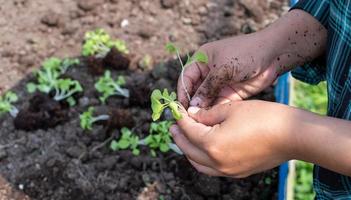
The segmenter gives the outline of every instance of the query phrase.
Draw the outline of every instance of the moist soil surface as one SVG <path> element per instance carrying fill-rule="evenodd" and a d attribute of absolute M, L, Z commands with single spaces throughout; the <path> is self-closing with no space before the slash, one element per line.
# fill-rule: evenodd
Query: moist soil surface
<path fill-rule="evenodd" d="M 171 152 L 164 154 L 158 153 L 156 158 L 152 157 L 147 149 L 142 149 L 141 156 L 134 156 L 128 151 L 113 152 L 109 148 L 109 143 L 120 136 L 118 127 L 126 125 L 142 138 L 147 134 L 151 120 L 150 102 L 149 97 L 152 90 L 156 88 L 174 90 L 179 71 L 178 61 L 168 60 L 169 56 L 164 50 L 164 44 L 168 41 L 174 42 L 186 50 L 192 51 L 208 41 L 259 30 L 281 15 L 286 9 L 287 2 L 283 0 L 225 0 L 221 1 L 203 0 L 184 1 L 164 0 L 149 1 L 87 0 L 39 0 L 35 1 L 17 0 L 12 1 L 0 0 L 0 10 L 3 16 L 0 20 L 1 45 L 0 54 L 0 93 L 10 89 L 17 93 L 21 100 L 16 105 L 23 113 L 23 118 L 28 118 L 27 114 L 41 113 L 44 108 L 29 106 L 39 100 L 24 90 L 26 83 L 35 78 L 27 72 L 39 67 L 43 59 L 49 56 L 72 56 L 79 55 L 84 32 L 100 27 L 108 31 L 112 37 L 126 40 L 130 50 L 129 63 L 115 63 L 112 57 L 110 63 L 117 68 L 110 68 L 114 77 L 121 74 L 127 75 L 127 87 L 130 91 L 131 99 L 111 97 L 104 106 L 100 103 L 94 85 L 99 77 L 91 73 L 102 74 L 104 69 L 99 68 L 103 62 L 81 57 L 81 64 L 70 69 L 65 76 L 79 81 L 84 88 L 84 94 L 79 96 L 77 105 L 70 108 L 60 104 L 51 103 L 48 109 L 52 109 L 58 121 L 41 121 L 43 129 L 32 126 L 32 130 L 16 130 L 14 120 L 8 115 L 0 116 L 0 199 L 68 200 L 121 199 L 249 199 L 276 199 L 278 175 L 277 169 L 239 180 L 224 178 L 209 177 L 198 173 L 183 157 Z M 124 117 L 115 118 L 106 124 L 96 124 L 90 133 L 79 129 L 79 115 L 90 106 L 94 106 L 97 113 L 103 114 L 116 112 Z M 274 101 L 273 86 L 255 98 Z M 146 65 L 141 62 L 145 55 L 151 56 L 151 65 Z M 46 101 L 48 97 L 38 99 Z"/>
<path fill-rule="evenodd" d="M 168 88 L 175 91 L 176 79 L 179 73 L 177 62 L 172 60 L 155 67 L 153 71 L 141 73 L 128 70 L 111 72 L 114 77 L 120 74 L 127 75 L 127 88 L 132 88 L 140 93 L 131 93 L 130 99 L 115 97 L 108 98 L 106 105 L 102 105 L 98 99 L 98 95 L 93 86 L 99 77 L 92 75 L 84 60 L 80 65 L 70 68 L 65 76 L 79 80 L 84 88 L 84 93 L 78 100 L 78 105 L 70 108 L 62 108 L 68 115 L 66 120 L 61 120 L 56 127 L 48 127 L 43 123 L 44 129 L 40 129 L 31 131 L 17 130 L 14 125 L 14 119 L 9 116 L 5 116 L 0 119 L 0 144 L 4 144 L 0 149 L 0 172 L 14 187 L 22 190 L 32 199 L 44 200 L 53 199 L 61 200 L 126 199 L 269 199 L 276 199 L 278 173 L 276 169 L 244 179 L 238 180 L 226 178 L 209 177 L 199 173 L 190 165 L 184 157 L 171 152 L 163 154 L 158 152 L 157 157 L 151 157 L 149 150 L 142 148 L 141 156 L 133 156 L 130 151 L 122 151 L 114 152 L 108 148 L 112 139 L 118 139 L 120 135 L 118 130 L 124 126 L 130 127 L 140 138 L 146 138 L 151 120 L 150 99 L 150 90 Z M 94 106 L 97 114 L 106 114 L 113 113 L 112 121 L 104 125 L 95 124 L 92 131 L 83 131 L 79 126 L 79 114 L 86 110 L 90 106 Z M 33 81 L 33 77 L 29 76 L 18 84 L 13 90 L 22 98 L 16 105 L 22 111 L 28 111 L 28 106 L 41 111 L 45 108 L 35 108 L 39 101 L 46 99 L 41 95 L 28 93 L 22 90 L 28 81 Z M 269 88 L 255 98 L 271 101 L 274 101 L 273 88 Z M 50 105 L 46 109 L 50 110 L 52 102 L 45 100 L 44 105 Z M 139 80 L 143 80 L 143 84 L 139 84 Z"/>

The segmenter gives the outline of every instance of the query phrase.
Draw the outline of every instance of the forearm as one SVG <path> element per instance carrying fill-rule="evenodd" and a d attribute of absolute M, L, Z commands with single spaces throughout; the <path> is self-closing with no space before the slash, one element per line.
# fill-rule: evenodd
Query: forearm
<path fill-rule="evenodd" d="M 303 160 L 314 163 L 329 169 L 348 176 L 351 176 L 351 122 L 349 121 L 313 114 L 309 112 L 294 109 L 290 116 L 292 117 L 287 129 L 291 137 L 292 155 L 294 159 Z"/>
<path fill-rule="evenodd" d="M 314 59 L 320 56 L 325 52 L 327 41 L 327 31 L 319 21 L 305 11 L 296 9 L 291 11 L 271 25 L 265 29 L 257 33 L 257 35 L 267 42 L 267 57 L 272 59 L 272 65 L 277 66 L 277 72 L 283 72 L 288 71 L 299 65 L 301 65 Z"/>

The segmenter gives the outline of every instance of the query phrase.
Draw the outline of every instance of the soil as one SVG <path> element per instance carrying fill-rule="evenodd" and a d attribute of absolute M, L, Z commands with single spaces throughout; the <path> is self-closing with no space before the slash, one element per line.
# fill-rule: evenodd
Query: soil
<path fill-rule="evenodd" d="M 146 136 L 149 128 L 151 112 L 149 107 L 142 106 L 149 97 L 141 95 L 131 97 L 136 103 L 131 105 L 128 98 L 110 97 L 105 105 L 101 106 L 94 88 L 94 84 L 99 77 L 92 76 L 87 66 L 83 64 L 69 69 L 66 76 L 71 77 L 78 77 L 85 90 L 77 106 L 60 110 L 67 112 L 68 121 L 60 121 L 57 126 L 47 129 L 51 121 L 45 117 L 46 122 L 41 129 L 28 132 L 15 129 L 13 118 L 9 116 L 1 117 L 0 144 L 16 143 L 1 150 L 7 153 L 1 160 L 0 171 L 5 178 L 16 187 L 21 188 L 32 199 L 44 200 L 49 199 L 136 199 L 143 195 L 157 195 L 150 199 L 157 199 L 162 195 L 164 199 L 274 199 L 276 195 L 278 178 L 276 169 L 246 179 L 238 180 L 223 178 L 210 177 L 197 173 L 186 160 L 185 158 L 174 153 L 159 154 L 153 159 L 147 149 L 142 149 L 142 154 L 136 157 L 127 151 L 112 152 L 109 148 L 109 142 L 113 139 L 117 139 L 120 135 L 118 129 L 124 126 L 129 127 L 142 138 Z M 22 81 L 13 90 L 21 95 L 21 101 L 16 105 L 23 113 L 40 113 L 45 110 L 50 113 L 51 109 L 55 111 L 61 104 L 52 102 L 49 96 L 26 93 L 22 88 L 31 77 Z M 156 74 L 160 67 L 156 66 L 150 73 L 139 73 L 128 70 L 124 71 L 112 71 L 114 78 L 119 74 L 127 75 L 127 88 L 136 86 L 136 91 L 141 91 L 135 84 L 139 79 L 156 83 L 161 80 L 173 90 L 175 90 L 176 81 L 169 78 L 175 72 L 180 73 L 173 61 L 162 64 L 165 73 L 163 77 L 155 78 L 151 74 Z M 95 124 L 92 132 L 83 131 L 79 126 L 79 114 L 90 106 L 96 106 L 96 114 L 109 114 L 114 117 L 105 125 Z M 274 101 L 273 89 L 269 88 L 257 97 L 269 101 Z M 155 186 L 153 194 L 144 194 L 145 188 Z M 149 85 L 148 91 L 155 85 Z M 33 123 L 29 117 L 28 124 Z M 31 106 L 26 105 L 27 101 Z"/>
<path fill-rule="evenodd" d="M 127 71 L 112 71 L 114 78 L 119 74 L 128 75 L 127 84 L 131 97 L 128 99 L 113 97 L 108 100 L 106 105 L 101 105 L 93 85 L 99 77 L 93 76 L 91 72 L 102 73 L 101 66 L 105 66 L 104 60 L 99 61 L 92 68 L 90 59 L 82 59 L 82 64 L 68 70 L 66 76 L 79 81 L 84 86 L 84 94 L 79 97 L 77 106 L 59 110 L 65 112 L 65 119 L 51 126 L 55 120 L 49 120 L 45 122 L 28 120 L 28 123 L 41 123 L 42 128 L 34 131 L 16 130 L 14 124 L 14 119 L 7 115 L 0 117 L 0 173 L 10 184 L 5 183 L 0 178 L 0 199 L 64 200 L 127 199 L 276 199 L 277 192 L 278 170 L 276 169 L 244 179 L 237 180 L 225 178 L 210 177 L 197 173 L 183 157 L 173 153 L 159 154 L 153 159 L 147 149 L 142 149 L 141 156 L 135 157 L 128 151 L 112 152 L 108 147 L 111 140 L 119 137 L 119 130 L 110 130 L 105 124 L 96 124 L 90 133 L 79 129 L 79 115 L 90 106 L 94 106 L 97 112 L 108 114 L 113 109 L 127 109 L 123 117 L 123 123 L 118 119 L 114 120 L 116 127 L 124 125 L 131 127 L 141 138 L 146 136 L 151 121 L 149 95 L 154 88 L 174 90 L 179 73 L 179 67 L 176 60 L 165 60 L 170 57 L 164 50 L 164 44 L 168 41 L 174 42 L 186 50 L 193 51 L 205 42 L 233 35 L 247 33 L 261 29 L 286 11 L 287 2 L 283 0 L 225 0 L 221 1 L 207 0 L 179 1 L 167 0 L 143 1 L 93 0 L 40 0 L 34 1 L 18 0 L 10 1 L 0 0 L 0 10 L 3 16 L 0 20 L 1 46 L 0 55 L 0 93 L 10 88 L 18 94 L 20 101 L 15 105 L 24 113 L 42 113 L 43 108 L 28 105 L 34 103 L 33 96 L 24 91 L 25 84 L 34 77 L 29 72 L 39 67 L 42 60 L 49 56 L 70 56 L 79 55 L 84 32 L 99 27 L 106 29 L 113 37 L 126 40 L 132 55 Z M 154 64 L 151 68 L 139 67 L 140 60 L 146 55 L 150 55 Z M 274 101 L 273 88 L 269 88 L 256 98 Z M 23 191 L 27 196 L 16 192 L 15 190 Z"/>

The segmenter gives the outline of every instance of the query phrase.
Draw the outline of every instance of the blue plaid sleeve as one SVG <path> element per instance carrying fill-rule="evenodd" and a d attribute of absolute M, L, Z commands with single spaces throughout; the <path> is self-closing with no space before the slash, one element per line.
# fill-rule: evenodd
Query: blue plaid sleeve
<path fill-rule="evenodd" d="M 292 72 L 293 77 L 307 83 L 312 84 L 317 84 L 322 81 L 324 81 L 326 77 L 326 65 L 325 56 L 323 56 L 313 61 L 295 69 Z M 296 9 L 301 9 L 310 14 L 319 21 L 322 25 L 328 29 L 329 7 L 329 0 L 301 0 L 293 6 L 291 10 Z"/>

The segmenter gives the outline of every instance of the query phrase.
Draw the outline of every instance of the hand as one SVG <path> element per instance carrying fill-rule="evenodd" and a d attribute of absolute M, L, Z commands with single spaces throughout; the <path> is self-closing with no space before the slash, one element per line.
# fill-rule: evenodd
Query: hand
<path fill-rule="evenodd" d="M 189 109 L 189 115 L 183 111 L 183 118 L 177 122 L 179 126 L 173 125 L 170 130 L 174 140 L 187 157 L 193 166 L 199 171 L 206 174 L 214 176 L 225 176 L 237 178 L 245 177 L 274 167 L 287 160 L 292 159 L 291 149 L 294 145 L 287 130 L 289 118 L 289 108 L 283 105 L 261 101 L 238 101 L 214 106 L 208 110 L 191 107 Z"/>
<path fill-rule="evenodd" d="M 190 95 L 194 95 L 190 103 L 191 106 L 206 107 L 212 105 L 212 103 L 224 103 L 233 100 L 242 100 L 258 93 L 274 82 L 277 77 L 277 71 L 276 66 L 273 61 L 274 57 L 269 54 L 269 49 L 262 37 L 258 37 L 254 34 L 251 34 L 218 41 L 206 44 L 197 50 L 207 54 L 209 60 L 209 64 L 195 63 L 185 67 L 184 78 L 185 85 Z M 188 107 L 189 103 L 182 81 L 179 78 L 178 85 L 178 98 L 184 107 Z"/>

